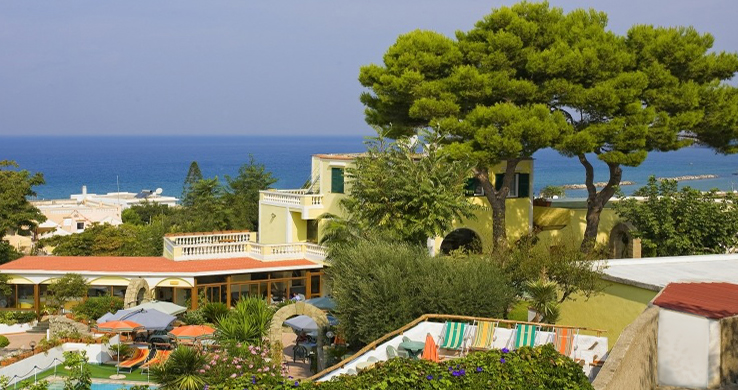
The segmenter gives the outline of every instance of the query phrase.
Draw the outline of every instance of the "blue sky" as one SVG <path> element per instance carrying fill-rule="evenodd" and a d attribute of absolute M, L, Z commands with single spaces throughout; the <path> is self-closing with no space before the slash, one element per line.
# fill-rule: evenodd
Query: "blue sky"
<path fill-rule="evenodd" d="M 466 30 L 494 7 L 515 3 L 511 1 L 431 0 L 329 0 L 229 1 L 160 0 L 154 1 L 9 0 L 0 2 L 0 135 L 167 135 L 230 134 L 253 135 L 366 135 L 372 132 L 364 122 L 357 75 L 361 65 L 379 61 L 398 35 L 417 28 L 434 30 L 451 36 L 457 29 Z M 691 25 L 716 37 L 716 50 L 738 51 L 738 2 L 731 0 L 637 0 L 601 1 L 572 0 L 550 2 L 569 10 L 580 7 L 592 7 L 609 13 L 611 29 L 622 34 L 633 24 Z"/>

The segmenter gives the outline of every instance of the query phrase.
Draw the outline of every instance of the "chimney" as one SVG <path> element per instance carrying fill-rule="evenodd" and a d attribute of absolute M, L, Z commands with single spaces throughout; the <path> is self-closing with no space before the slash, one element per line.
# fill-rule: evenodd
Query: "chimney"
<path fill-rule="evenodd" d="M 82 188 L 82 194 L 85 198 L 87 194 L 87 189 L 86 185 L 83 185 Z"/>

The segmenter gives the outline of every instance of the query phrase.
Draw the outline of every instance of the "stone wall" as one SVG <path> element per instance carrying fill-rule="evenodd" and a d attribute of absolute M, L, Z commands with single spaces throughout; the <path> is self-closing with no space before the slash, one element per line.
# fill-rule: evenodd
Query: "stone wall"
<path fill-rule="evenodd" d="M 720 357 L 721 371 L 721 383 L 723 386 L 738 383 L 738 316 L 720 319 L 721 331 L 721 353 Z"/>
<path fill-rule="evenodd" d="M 593 384 L 595 390 L 650 390 L 656 388 L 658 383 L 657 364 L 658 315 L 659 311 L 658 307 L 649 307 L 632 323 L 623 331 L 609 355 Z"/>
<path fill-rule="evenodd" d="M 79 333 L 81 337 L 92 336 L 88 326 L 70 319 L 65 316 L 60 315 L 48 316 L 49 324 L 49 329 L 50 337 L 54 338 L 55 337 L 65 336 L 74 333 Z"/>

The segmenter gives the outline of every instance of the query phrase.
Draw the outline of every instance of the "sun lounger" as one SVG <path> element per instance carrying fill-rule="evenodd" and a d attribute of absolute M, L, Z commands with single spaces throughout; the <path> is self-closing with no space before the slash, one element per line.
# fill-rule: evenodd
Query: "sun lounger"
<path fill-rule="evenodd" d="M 438 350 L 456 351 L 460 354 L 463 353 L 467 339 L 467 324 L 456 322 L 445 322 L 438 344 Z M 451 355 L 442 355 L 445 356 L 453 356 Z"/>
<path fill-rule="evenodd" d="M 498 322 L 484 321 L 475 322 L 476 328 L 475 336 L 473 341 L 470 345 L 468 349 L 471 350 L 488 350 L 492 348 L 492 344 L 495 338 L 494 333 L 498 325 Z"/>
<path fill-rule="evenodd" d="M 515 349 L 525 346 L 533 347 L 535 346 L 535 342 L 537 330 L 537 326 L 529 324 L 516 324 L 515 331 Z"/>
<path fill-rule="evenodd" d="M 149 369 L 151 366 L 165 362 L 169 356 L 171 352 L 170 350 L 157 350 L 152 358 L 147 361 L 140 366 L 141 370 Z"/>
<path fill-rule="evenodd" d="M 122 369 L 128 369 L 132 372 L 133 369 L 144 362 L 147 358 L 149 354 L 149 348 L 136 348 L 136 351 L 132 357 L 118 364 L 118 367 Z"/>
<path fill-rule="evenodd" d="M 577 333 L 578 335 L 578 329 L 566 328 L 560 328 L 556 327 L 554 331 L 554 342 L 553 342 L 555 349 L 563 355 L 571 358 L 574 344 L 574 338 Z"/>

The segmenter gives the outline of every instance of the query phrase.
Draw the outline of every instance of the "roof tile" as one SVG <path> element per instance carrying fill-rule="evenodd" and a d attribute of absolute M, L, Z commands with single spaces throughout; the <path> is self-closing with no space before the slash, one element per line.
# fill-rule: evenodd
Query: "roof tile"
<path fill-rule="evenodd" d="M 669 283 L 653 302 L 656 305 L 660 307 L 693 314 L 712 319 L 719 319 L 738 315 L 738 285 L 730 283 Z"/>

